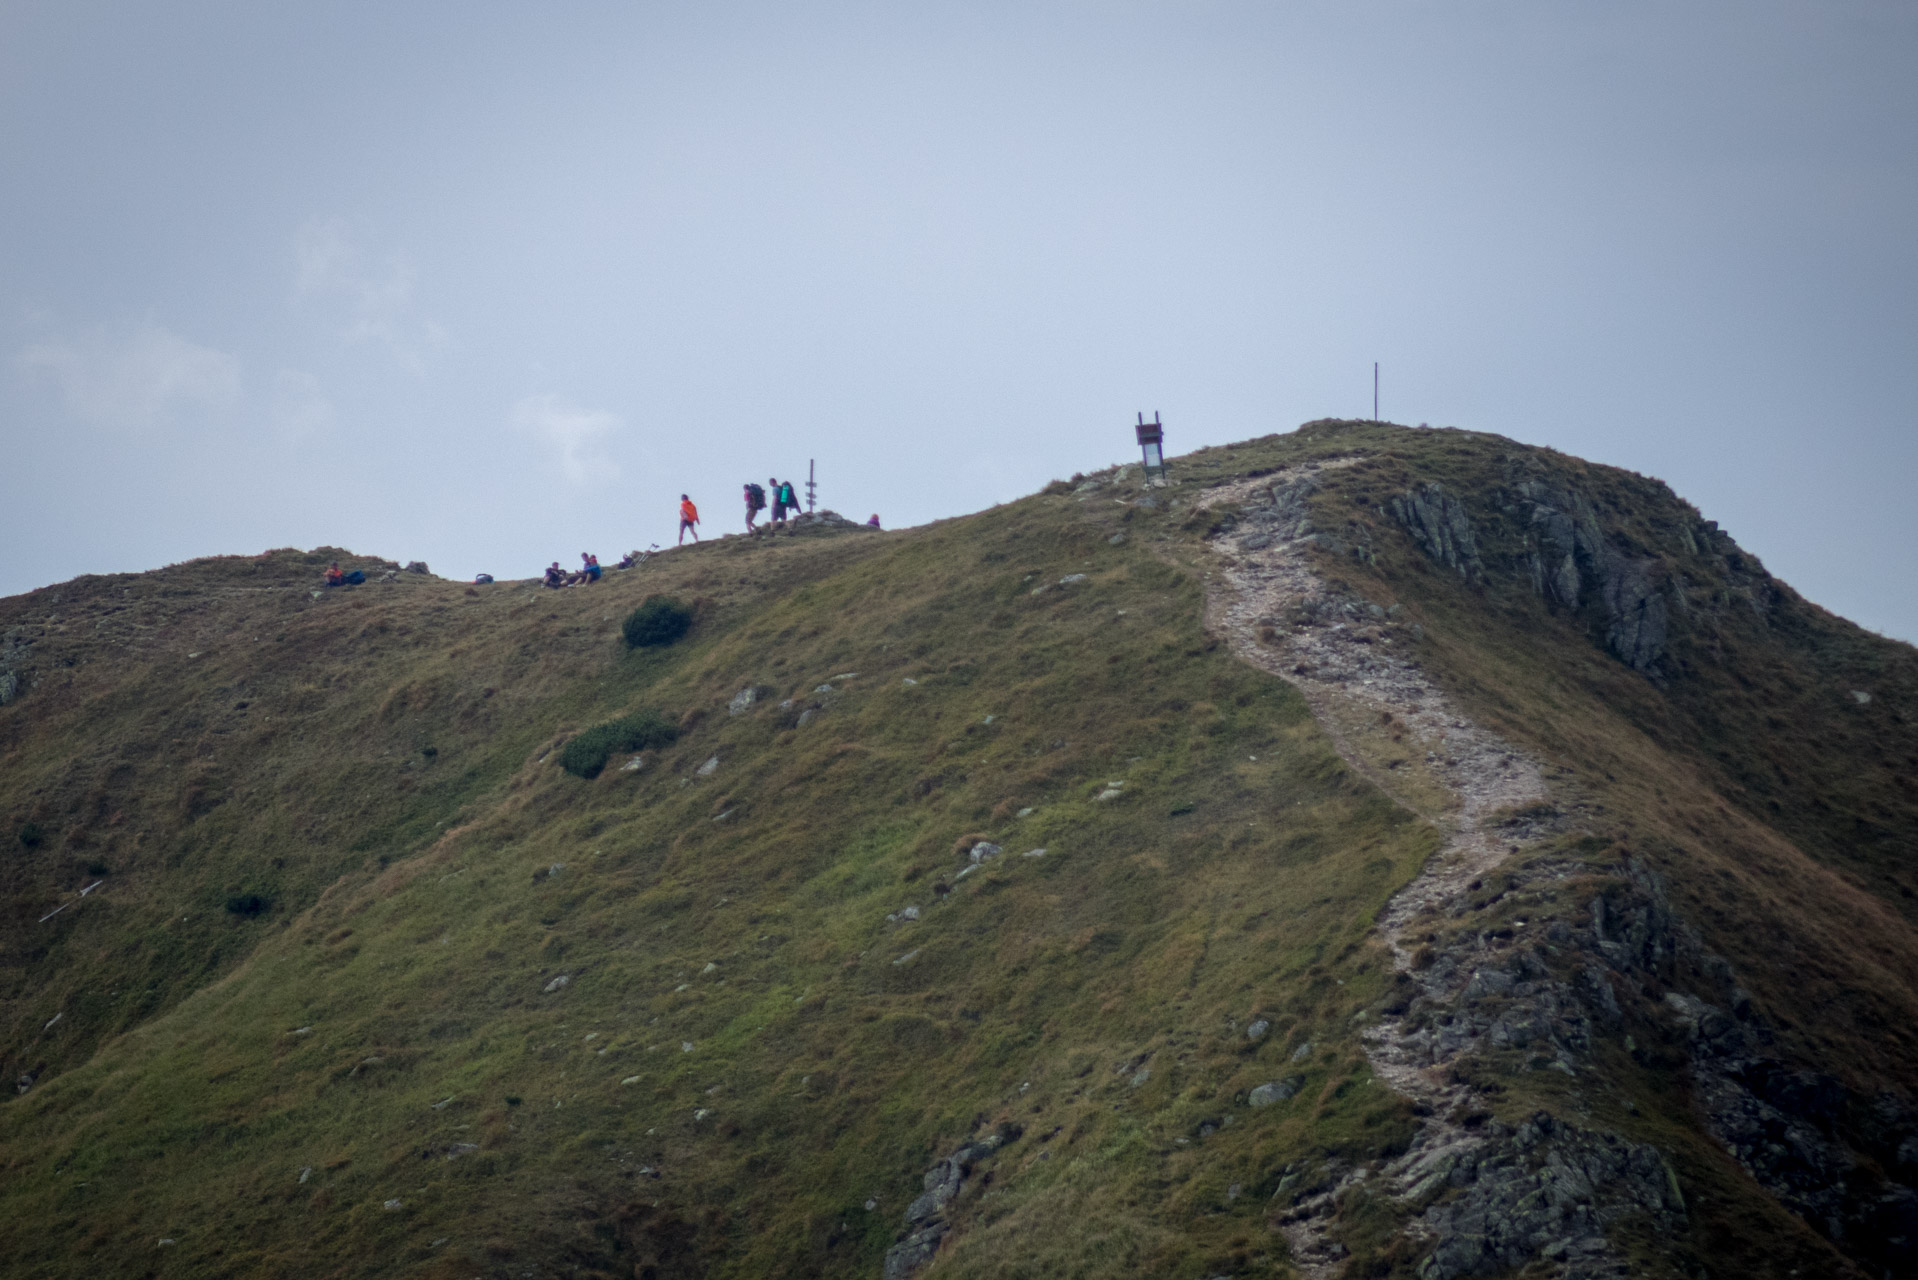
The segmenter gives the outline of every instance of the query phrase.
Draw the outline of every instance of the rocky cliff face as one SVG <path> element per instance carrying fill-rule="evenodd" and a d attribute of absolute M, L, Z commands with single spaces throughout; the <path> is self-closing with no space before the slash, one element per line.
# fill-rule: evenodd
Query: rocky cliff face
<path fill-rule="evenodd" d="M 1283 1198 L 1296 1253 L 1332 1276 L 1340 1259 L 1324 1243 L 1360 1204 L 1389 1205 L 1428 1280 L 1543 1266 L 1564 1277 L 1636 1274 L 1624 1242 L 1637 1230 L 1682 1237 L 1693 1230 L 1672 1149 L 1631 1137 L 1639 1112 L 1596 1105 L 1637 1088 L 1620 1077 L 1681 1077 L 1691 1120 L 1747 1177 L 1866 1275 L 1911 1276 L 1918 1253 L 1918 1117 L 1908 1076 L 1841 1077 L 1797 1034 L 1785 1034 L 1674 900 L 1654 863 L 1594 838 L 1606 808 L 1565 770 L 1547 786 L 1559 802 L 1486 815 L 1499 856 L 1478 856 L 1470 886 L 1407 889 L 1380 920 L 1399 960 L 1398 990 L 1366 1033 L 1375 1068 L 1428 1116 L 1406 1154 L 1368 1166 L 1329 1168 Z M 1687 675 L 1686 653 L 1724 653 L 1726 629 L 1790 636 L 1779 589 L 1731 539 L 1649 481 L 1639 487 L 1652 509 L 1632 510 L 1518 454 L 1477 485 L 1422 479 L 1377 503 L 1377 476 L 1404 471 L 1361 449 L 1234 488 L 1211 527 L 1225 554 L 1242 558 L 1224 576 L 1245 594 L 1247 656 L 1301 684 L 1329 723 L 1357 724 L 1377 713 L 1433 744 L 1440 781 L 1467 797 L 1453 842 L 1470 856 L 1473 775 L 1488 781 L 1514 758 L 1462 751 L 1460 709 L 1429 710 L 1441 700 L 1393 641 L 1415 653 L 1421 630 L 1398 604 L 1336 579 L 1353 570 L 1389 570 L 1394 551 L 1347 503 L 1389 519 L 1423 558 L 1470 593 L 1532 604 L 1577 623 L 1593 644 L 1662 691 Z M 1341 741 L 1348 759 L 1411 804 L 1422 794 L 1400 750 L 1377 754 L 1356 734 Z M 1512 1082 L 1543 1073 L 1559 1076 L 1554 1105 L 1512 1120 L 1492 1119 Z M 1279 582 L 1290 604 L 1259 594 Z M 1339 717 L 1341 702 L 1374 706 Z"/>

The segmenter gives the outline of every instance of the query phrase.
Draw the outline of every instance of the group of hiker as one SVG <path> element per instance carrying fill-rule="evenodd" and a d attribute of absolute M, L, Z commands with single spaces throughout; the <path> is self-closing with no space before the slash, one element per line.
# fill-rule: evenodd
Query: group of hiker
<path fill-rule="evenodd" d="M 557 561 L 552 562 L 544 573 L 544 586 L 556 588 L 598 581 L 602 575 L 602 569 L 596 556 L 586 552 L 581 552 L 582 565 L 579 569 L 568 574 Z"/>
<path fill-rule="evenodd" d="M 768 483 L 771 487 L 771 512 L 766 528 L 769 535 L 787 524 L 789 515 L 798 511 L 800 505 L 791 482 L 769 478 Z M 760 512 L 767 509 L 768 492 L 757 483 L 747 482 L 743 487 L 746 529 L 749 535 L 756 535 L 760 532 L 755 523 Z"/>
<path fill-rule="evenodd" d="M 772 536 L 783 527 L 794 533 L 790 522 L 801 510 L 792 482 L 769 478 L 770 490 L 750 481 L 743 485 L 746 532 L 751 536 Z M 569 573 L 556 559 L 543 571 L 543 586 L 550 588 L 561 588 L 600 581 L 603 571 L 596 556 L 582 551 L 580 568 Z M 680 494 L 678 546 L 689 532 L 698 543 L 700 518 L 697 507 L 688 494 Z M 337 561 L 324 573 L 324 585 L 330 587 L 364 583 L 363 571 L 342 572 Z M 634 550 L 621 559 L 615 567 L 624 570 L 644 561 L 653 553 Z M 769 493 L 771 514 L 764 526 L 757 524 L 761 512 L 767 510 Z M 880 517 L 874 513 L 866 523 L 870 528 L 880 528 Z M 476 584 L 493 582 L 492 574 L 478 574 Z"/>

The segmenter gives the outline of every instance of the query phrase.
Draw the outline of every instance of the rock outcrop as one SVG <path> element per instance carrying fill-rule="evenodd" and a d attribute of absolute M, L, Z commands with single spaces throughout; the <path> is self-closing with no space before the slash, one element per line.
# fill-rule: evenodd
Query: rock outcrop
<path fill-rule="evenodd" d="M 1479 555 L 1472 521 L 1463 502 L 1437 482 L 1428 482 L 1417 489 L 1393 498 L 1388 509 L 1427 556 L 1468 580 L 1483 576 L 1484 567 Z"/>
<path fill-rule="evenodd" d="M 934 1164 L 923 1176 L 923 1192 L 905 1210 L 905 1230 L 885 1255 L 882 1280 L 905 1280 L 931 1261 L 950 1228 L 947 1210 L 960 1194 L 978 1162 L 1021 1136 L 1017 1126 L 1005 1126 L 992 1135 L 966 1143 Z"/>

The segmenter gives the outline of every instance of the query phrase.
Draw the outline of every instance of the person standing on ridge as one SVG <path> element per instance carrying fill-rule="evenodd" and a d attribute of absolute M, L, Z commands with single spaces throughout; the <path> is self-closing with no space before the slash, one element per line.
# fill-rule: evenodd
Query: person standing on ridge
<path fill-rule="evenodd" d="M 776 507 L 783 507 L 786 514 L 781 520 L 782 523 L 791 519 L 793 513 L 798 511 L 799 507 L 793 487 L 790 481 L 778 481 L 776 485 Z"/>
<path fill-rule="evenodd" d="M 784 490 L 778 479 L 769 477 L 767 484 L 771 486 L 772 504 L 769 526 L 774 529 L 785 522 L 787 509 L 784 500 Z"/>
<path fill-rule="evenodd" d="M 746 529 L 749 535 L 756 534 L 755 521 L 758 512 L 766 506 L 766 497 L 764 489 L 756 483 L 746 482 L 743 490 L 746 513 Z"/>
<path fill-rule="evenodd" d="M 679 511 L 680 519 L 678 544 L 682 545 L 687 532 L 691 531 L 697 544 L 700 540 L 696 527 L 699 522 L 697 508 L 687 494 L 682 493 Z"/>

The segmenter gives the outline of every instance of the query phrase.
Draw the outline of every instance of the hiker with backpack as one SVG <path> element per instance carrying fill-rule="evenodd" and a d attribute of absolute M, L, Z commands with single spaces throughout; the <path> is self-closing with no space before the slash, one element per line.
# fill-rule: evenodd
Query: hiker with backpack
<path fill-rule="evenodd" d="M 769 483 L 773 485 L 773 507 L 772 524 L 776 526 L 786 524 L 790 514 L 798 511 L 799 505 L 791 482 L 769 479 Z"/>
<path fill-rule="evenodd" d="M 678 545 L 682 545 L 687 532 L 692 532 L 697 544 L 700 540 L 696 527 L 699 522 L 697 508 L 687 494 L 682 493 L 679 511 L 680 516 Z"/>
<path fill-rule="evenodd" d="M 567 576 L 557 560 L 549 566 L 544 575 L 544 586 L 551 588 L 561 588 L 567 585 Z"/>
<path fill-rule="evenodd" d="M 756 534 L 755 521 L 758 512 L 766 507 L 766 491 L 756 483 L 746 482 L 743 490 L 746 513 L 746 529 L 749 535 Z"/>

